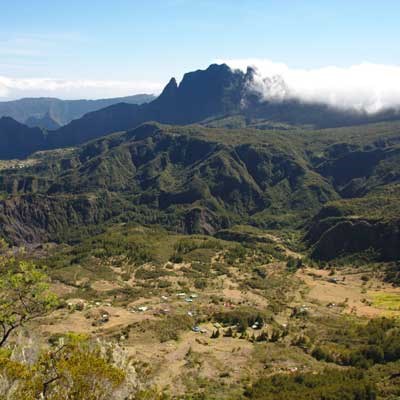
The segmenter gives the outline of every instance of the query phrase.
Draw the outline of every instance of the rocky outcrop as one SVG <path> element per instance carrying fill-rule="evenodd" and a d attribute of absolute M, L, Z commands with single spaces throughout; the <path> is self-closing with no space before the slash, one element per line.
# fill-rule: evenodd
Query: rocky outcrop
<path fill-rule="evenodd" d="M 93 225 L 100 224 L 113 216 L 118 208 L 117 204 L 112 196 L 99 194 L 97 197 L 91 196 L 77 196 L 55 197 L 40 195 L 29 195 L 19 196 L 6 200 L 0 201 L 0 235 L 15 243 L 36 243 L 49 240 L 62 240 L 68 232 L 74 229 L 84 229 Z"/>
<path fill-rule="evenodd" d="M 311 256 L 315 259 L 327 261 L 334 259 L 368 251 L 372 251 L 376 258 L 386 261 L 392 260 L 396 260 L 400 258 L 400 219 L 387 221 L 371 220 L 347 217 L 341 217 L 321 218 L 317 214 L 306 236 L 306 240 L 312 247 L 312 251 Z"/>

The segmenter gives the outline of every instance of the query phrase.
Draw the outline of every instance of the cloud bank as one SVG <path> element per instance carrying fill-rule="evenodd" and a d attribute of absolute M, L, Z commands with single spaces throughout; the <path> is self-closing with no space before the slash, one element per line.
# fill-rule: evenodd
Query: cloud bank
<path fill-rule="evenodd" d="M 0 76 L 0 100 L 15 99 L 25 97 L 57 97 L 65 99 L 79 99 L 83 98 L 88 99 L 125 96 L 141 93 L 158 93 L 162 89 L 163 85 L 157 82 L 139 81 L 96 80 L 64 80 L 44 78 L 24 78 L 22 79 Z"/>
<path fill-rule="evenodd" d="M 280 101 L 293 98 L 308 102 L 320 102 L 343 109 L 351 109 L 373 113 L 389 108 L 400 108 L 400 66 L 364 63 L 343 68 L 334 66 L 312 69 L 302 69 L 290 68 L 287 64 L 274 62 L 264 59 L 234 59 L 230 60 L 218 60 L 224 62 L 232 68 L 246 70 L 248 66 L 255 68 L 256 72 L 251 88 L 260 94 L 266 100 Z"/>

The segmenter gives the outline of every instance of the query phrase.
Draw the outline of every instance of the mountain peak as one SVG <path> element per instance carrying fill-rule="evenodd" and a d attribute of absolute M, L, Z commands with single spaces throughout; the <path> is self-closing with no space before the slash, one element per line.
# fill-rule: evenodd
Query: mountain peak
<path fill-rule="evenodd" d="M 231 68 L 226 64 L 224 63 L 220 64 L 214 63 L 215 64 L 210 64 L 206 71 L 219 71 L 232 72 Z"/>
<path fill-rule="evenodd" d="M 166 86 L 161 94 L 161 96 L 175 94 L 178 88 L 178 85 L 176 79 L 173 77 L 172 77 Z"/>
<path fill-rule="evenodd" d="M 184 90 L 186 86 L 190 86 L 194 82 L 199 82 L 204 83 L 210 85 L 208 86 L 215 85 L 224 84 L 229 81 L 234 77 L 237 72 L 232 70 L 228 65 L 224 64 L 211 64 L 207 69 L 203 70 L 198 70 L 184 74 L 182 81 L 179 86 L 179 88 Z"/>
<path fill-rule="evenodd" d="M 166 103 L 170 104 L 176 101 L 177 94 L 179 89 L 178 90 L 178 85 L 176 80 L 173 76 L 168 83 L 164 88 L 162 92 L 158 98 L 155 101 L 156 104 L 161 102 L 162 103 Z"/>

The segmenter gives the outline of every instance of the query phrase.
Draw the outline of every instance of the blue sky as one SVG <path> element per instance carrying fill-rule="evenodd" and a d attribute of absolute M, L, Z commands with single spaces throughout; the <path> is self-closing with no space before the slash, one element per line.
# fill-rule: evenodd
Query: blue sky
<path fill-rule="evenodd" d="M 13 86 L 14 90 L 0 90 L 0 96 L 11 97 L 36 91 L 37 82 L 29 90 L 29 79 L 55 79 L 78 82 L 68 95 L 62 88 L 54 90 L 55 94 L 66 97 L 83 93 L 86 97 L 102 95 L 93 89 L 76 89 L 88 81 L 111 82 L 105 94 L 117 94 L 124 94 L 123 82 L 130 82 L 127 91 L 155 91 L 173 75 L 180 79 L 184 72 L 205 67 L 216 60 L 245 59 L 265 59 L 284 63 L 293 68 L 310 69 L 333 65 L 345 67 L 367 61 L 379 64 L 399 65 L 400 2 L 388 0 L 311 0 L 249 1 L 205 0 L 79 0 L 15 0 L 2 2 L 0 18 L 0 75 L 3 79 L 3 85 Z"/>

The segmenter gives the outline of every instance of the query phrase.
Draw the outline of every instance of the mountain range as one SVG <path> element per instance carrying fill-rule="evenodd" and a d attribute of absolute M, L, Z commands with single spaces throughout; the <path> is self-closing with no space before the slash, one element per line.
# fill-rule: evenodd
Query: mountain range
<path fill-rule="evenodd" d="M 156 97 L 146 94 L 140 94 L 131 96 L 115 98 L 94 100 L 63 100 L 55 98 L 25 98 L 17 100 L 0 102 L 0 117 L 6 116 L 11 117 L 17 121 L 32 127 L 39 127 L 49 130 L 53 130 L 69 123 L 75 119 L 81 118 L 84 114 L 104 108 L 117 103 L 140 104 L 152 101 Z"/>
<path fill-rule="evenodd" d="M 89 113 L 54 131 L 26 126 L 9 117 L 0 118 L 0 232 L 12 243 L 39 243 L 45 241 L 68 241 L 113 223 L 130 222 L 161 225 L 178 232 L 215 234 L 236 224 L 245 224 L 267 229 L 293 229 L 300 232 L 312 258 L 324 260 L 367 252 L 377 259 L 394 260 L 400 258 L 400 168 L 400 122 L 395 109 L 372 115 L 334 109 L 322 104 L 305 104 L 294 100 L 282 102 L 266 102 L 248 88 L 254 71 L 232 71 L 227 65 L 212 65 L 206 70 L 187 73 L 179 85 L 172 78 L 157 99 L 142 105 L 120 103 Z"/>
<path fill-rule="evenodd" d="M 231 128 L 244 127 L 255 127 L 260 129 L 279 128 L 292 129 L 306 127 L 310 129 L 358 125 L 374 122 L 400 120 L 400 114 L 395 110 L 387 110 L 374 114 L 336 109 L 320 103 L 303 103 L 297 100 L 276 101 L 270 102 L 263 100 L 260 95 L 250 89 L 254 71 L 250 68 L 245 72 L 230 69 L 227 65 L 213 64 L 205 70 L 199 70 L 185 74 L 180 84 L 173 78 L 168 83 L 159 97 L 152 101 L 141 105 L 124 103 L 119 103 L 87 114 L 54 131 L 44 131 L 40 134 L 31 135 L 31 131 L 27 129 L 24 134 L 22 127 L 16 124 L 19 134 L 13 143 L 14 135 L 9 133 L 10 122 L 0 120 L 0 158 L 24 157 L 36 151 L 61 147 L 74 146 L 110 133 L 130 129 L 146 121 L 156 121 L 161 123 L 182 125 L 198 123 L 208 126 L 218 126 Z"/>

